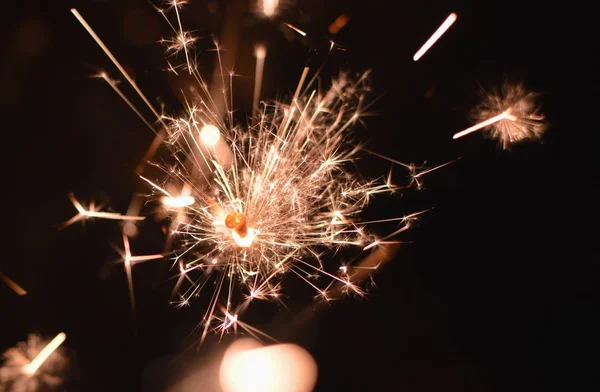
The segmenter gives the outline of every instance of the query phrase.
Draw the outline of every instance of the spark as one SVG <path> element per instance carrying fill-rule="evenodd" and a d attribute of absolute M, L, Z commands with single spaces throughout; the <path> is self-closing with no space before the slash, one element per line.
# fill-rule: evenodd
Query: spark
<path fill-rule="evenodd" d="M 288 23 L 284 23 L 285 25 L 299 34 L 303 36 L 306 36 L 306 33 L 300 29 Z"/>
<path fill-rule="evenodd" d="M 78 212 L 75 216 L 70 219 L 59 226 L 59 228 L 64 228 L 78 221 L 90 218 L 96 218 L 118 220 L 128 221 L 143 220 L 146 218 L 142 216 L 137 216 L 123 215 L 119 213 L 100 211 L 103 206 L 96 206 L 92 201 L 90 204 L 88 209 L 85 209 L 72 193 L 68 195 L 70 200 Z"/>
<path fill-rule="evenodd" d="M 0 279 L 10 288 L 16 293 L 21 296 L 27 295 L 27 291 L 25 290 L 1 271 L 0 272 Z"/>
<path fill-rule="evenodd" d="M 170 5 L 167 10 L 157 8 L 157 9 L 165 19 L 175 34 L 175 38 L 169 39 L 161 39 L 161 43 L 165 45 L 168 53 L 176 54 L 182 51 L 184 52 L 186 61 L 187 68 L 191 76 L 193 68 L 190 58 L 189 50 L 190 50 L 197 38 L 187 31 L 184 31 L 181 21 L 180 10 L 187 1 L 183 0 L 169 0 L 168 2 Z M 177 28 L 172 24 L 166 15 L 167 11 L 172 9 L 176 10 L 175 11 L 177 22 Z"/>
<path fill-rule="evenodd" d="M 162 124 L 162 118 L 153 106 L 142 92 L 130 75 L 126 72 L 124 68 L 114 56 L 108 48 L 98 36 L 87 22 L 75 8 L 71 8 L 71 12 L 94 40 L 100 47 L 130 84 L 134 89 L 147 106 L 153 113 Z"/>
<path fill-rule="evenodd" d="M 49 342 L 31 362 L 23 367 L 24 374 L 31 375 L 35 374 L 39 368 L 58 347 L 65 341 L 66 337 L 66 333 L 59 333 L 53 340 Z"/>
<path fill-rule="evenodd" d="M 505 82 L 501 93 L 496 92 L 486 94 L 481 104 L 475 110 L 474 117 L 481 122 L 453 135 L 454 140 L 476 131 L 487 128 L 491 137 L 498 140 L 506 150 L 511 144 L 528 139 L 540 139 L 547 128 L 545 117 L 536 101 L 538 94 L 527 91 L 523 84 L 513 85 Z"/>
<path fill-rule="evenodd" d="M 257 45 L 255 48 L 256 65 L 255 74 L 254 90 L 253 107 L 253 117 L 257 117 L 256 116 L 258 109 L 261 90 L 264 66 L 267 50 L 265 45 Z"/>
<path fill-rule="evenodd" d="M 130 300 L 131 309 L 133 314 L 135 315 L 135 299 L 133 282 L 132 269 L 134 264 L 143 262 L 151 260 L 162 259 L 164 256 L 160 254 L 146 255 L 138 255 L 134 256 L 132 255 L 130 246 L 129 239 L 125 233 L 122 233 L 123 249 L 122 251 L 117 249 L 121 256 L 126 274 L 128 285 Z"/>
<path fill-rule="evenodd" d="M 370 154 L 386 160 L 395 164 L 403 167 L 407 169 L 409 173 L 410 177 L 410 182 L 409 186 L 416 186 L 417 189 L 423 189 L 423 182 L 421 177 L 432 172 L 447 166 L 461 159 L 460 157 L 456 159 L 443 163 L 433 167 L 426 166 L 426 161 L 422 164 L 418 165 L 414 162 L 408 163 L 403 162 L 388 157 L 370 150 L 363 148 L 363 152 L 364 151 Z M 391 171 L 387 183 L 389 188 L 393 187 L 391 183 Z"/>
<path fill-rule="evenodd" d="M 483 121 L 460 132 L 456 133 L 453 137 L 453 139 L 457 139 L 471 133 L 503 120 L 517 121 L 517 118 L 511 114 L 510 108 L 505 111 L 493 117 Z"/>
<path fill-rule="evenodd" d="M 425 43 L 415 54 L 413 58 L 415 62 L 419 60 L 439 39 L 450 27 L 455 21 L 456 21 L 457 17 L 456 13 L 451 13 L 441 25 Z"/>
<path fill-rule="evenodd" d="M 0 391 L 28 392 L 54 389 L 60 386 L 64 380 L 64 373 L 68 364 L 67 358 L 60 352 L 59 348 L 66 339 L 65 333 L 59 333 L 54 339 L 45 345 L 39 335 L 30 334 L 27 341 L 18 343 L 16 347 L 9 348 L 3 354 L 3 364 L 0 368 Z"/>
<path fill-rule="evenodd" d="M 161 144 L 166 133 L 166 125 L 162 117 L 156 110 L 146 97 L 130 75 L 126 72 L 124 68 L 79 12 L 75 8 L 71 8 L 71 12 L 120 72 L 142 100 L 151 111 L 162 126 L 158 133 L 151 127 L 152 131 L 156 134 L 154 141 L 147 150 L 141 162 L 136 169 L 136 173 L 142 173 L 145 167 L 146 162 L 153 156 Z M 127 211 L 128 216 L 137 215 L 141 208 L 141 202 L 139 198 L 133 197 Z M 142 117 L 137 109 L 135 109 L 128 99 L 127 100 L 117 87 L 115 83 L 111 83 L 106 77 L 105 79 L 111 86 L 124 100 L 134 111 L 138 116 Z M 137 233 L 137 227 L 130 221 L 126 221 L 124 225 L 124 230 L 132 235 Z M 181 6 L 184 2 L 180 1 L 174 5 Z M 145 119 L 144 124 L 150 125 Z"/>
<path fill-rule="evenodd" d="M 154 128 L 146 119 L 130 100 L 128 99 L 117 85 L 118 83 L 117 81 L 110 78 L 108 76 L 105 72 L 101 72 L 94 77 L 100 78 L 107 82 L 109 85 L 119 96 L 134 112 L 144 123 L 153 133 L 157 133 Z"/>

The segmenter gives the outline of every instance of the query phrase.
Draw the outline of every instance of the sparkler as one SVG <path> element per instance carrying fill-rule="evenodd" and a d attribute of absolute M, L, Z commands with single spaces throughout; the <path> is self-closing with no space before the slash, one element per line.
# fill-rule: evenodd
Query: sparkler
<path fill-rule="evenodd" d="M 3 354 L 4 360 L 3 366 L 0 369 L 0 391 L 23 392 L 28 392 L 42 390 L 44 388 L 57 388 L 63 381 L 61 374 L 65 369 L 67 364 L 66 358 L 60 354 L 57 350 L 61 344 L 65 341 L 66 337 L 65 333 L 59 333 L 54 339 L 44 346 L 40 337 L 33 334 L 29 335 L 27 342 L 21 342 L 15 347 L 9 349 Z"/>
<path fill-rule="evenodd" d="M 540 139 L 547 128 L 545 117 L 536 101 L 539 94 L 527 91 L 523 84 L 514 85 L 505 83 L 501 93 L 495 92 L 486 95 L 480 105 L 475 111 L 474 117 L 481 122 L 453 135 L 454 140 L 481 129 L 488 129 L 491 137 L 498 140 L 506 150 L 511 144 L 528 139 Z"/>
<path fill-rule="evenodd" d="M 377 194 L 389 194 L 420 183 L 420 176 L 435 169 L 399 163 L 410 170 L 411 183 L 405 186 L 393 185 L 390 175 L 368 181 L 351 170 L 363 147 L 352 140 L 350 130 L 367 114 L 368 72 L 355 75 L 343 72 L 329 84 L 319 81 L 319 74 L 305 67 L 292 99 L 288 102 L 261 103 L 247 128 L 233 121 L 232 72 L 226 72 L 222 67 L 219 44 L 215 41 L 215 49 L 220 67 L 220 89 L 210 88 L 191 59 L 189 43 L 195 40 L 181 26 L 179 12 L 182 2 L 173 1 L 171 8 L 175 10 L 177 23 L 170 24 L 176 37 L 166 41 L 170 52 L 185 51 L 186 68 L 197 83 L 194 97 L 186 99 L 184 114 L 176 116 L 157 113 L 131 78 L 76 9 L 71 11 L 156 115 L 165 133 L 164 144 L 169 151 L 170 161 L 155 165 L 164 171 L 163 179 L 140 177 L 153 189 L 153 195 L 171 215 L 170 234 L 175 243 L 172 253 L 173 265 L 179 269 L 179 277 L 174 292 L 180 297 L 175 306 L 185 306 L 212 284 L 215 288 L 202 321 L 202 341 L 209 331 L 235 330 L 238 325 L 254 335 L 257 331 L 238 320 L 240 316 L 255 299 L 280 301 L 284 277 L 294 275 L 314 288 L 319 298 L 331 300 L 330 293 L 347 292 L 362 295 L 363 291 L 353 280 L 354 270 L 351 264 L 332 266 L 325 259 L 342 248 L 355 248 L 358 252 L 378 249 L 399 242 L 395 236 L 409 228 L 420 213 L 368 222 L 359 218 L 362 211 Z M 162 255 L 131 256 L 127 234 L 123 234 L 125 264 L 133 307 L 133 285 L 131 275 L 131 261 L 158 258 Z M 380 238 L 368 232 L 367 225 L 393 221 L 398 227 L 392 234 Z M 86 217 L 99 216 L 100 212 L 81 208 L 71 199 L 80 213 L 68 222 Z M 117 215 L 103 215 L 109 219 L 134 220 L 140 218 L 134 215 Z M 262 79 L 262 63 L 257 63 L 256 80 Z M 306 34 L 290 24 L 285 24 L 301 35 Z M 212 92 L 217 90 L 223 95 L 217 100 Z M 263 61 L 265 53 L 257 53 L 257 60 Z M 167 10 L 159 10 L 168 21 Z"/>

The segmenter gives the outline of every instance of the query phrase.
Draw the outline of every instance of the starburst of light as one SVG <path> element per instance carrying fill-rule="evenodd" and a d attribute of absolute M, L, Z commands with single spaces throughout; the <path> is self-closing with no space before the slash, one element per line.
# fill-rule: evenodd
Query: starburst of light
<path fill-rule="evenodd" d="M 403 186 L 393 185 L 390 174 L 377 179 L 365 179 L 357 173 L 355 166 L 364 148 L 352 138 L 351 129 L 368 114 L 369 72 L 357 74 L 342 73 L 328 84 L 318 72 L 305 67 L 291 100 L 260 103 L 247 126 L 236 123 L 233 118 L 232 86 L 234 72 L 223 69 L 220 54 L 222 49 L 214 39 L 215 49 L 221 70 L 219 78 L 224 110 L 190 58 L 188 44 L 182 44 L 188 71 L 197 82 L 193 97 L 186 100 L 183 114 L 173 115 L 157 113 L 131 78 L 80 14 L 73 9 L 73 13 L 157 117 L 165 136 L 163 141 L 170 157 L 155 165 L 165 173 L 158 179 L 139 176 L 154 190 L 153 198 L 160 201 L 171 218 L 169 234 L 173 244 L 172 259 L 180 274 L 174 290 L 174 306 L 183 307 L 209 287 L 213 288 L 203 320 L 202 340 L 209 331 L 235 331 L 239 325 L 252 334 L 255 330 L 238 318 L 254 300 L 282 301 L 283 278 L 294 275 L 314 288 L 319 298 L 330 301 L 332 292 L 365 293 L 353 279 L 355 272 L 351 264 L 333 265 L 329 259 L 342 248 L 355 249 L 354 257 L 400 242 L 396 236 L 409 228 L 422 212 L 396 218 L 387 217 L 371 222 L 362 220 L 361 213 L 378 194 L 389 194 L 414 186 L 420 187 L 422 175 L 445 165 L 433 167 L 395 162 L 409 169 L 410 184 Z M 123 255 L 129 283 L 132 307 L 134 303 L 131 262 L 134 258 L 153 259 L 163 255 L 131 256 L 127 234 L 123 234 L 124 250 Z M 372 234 L 368 227 L 382 222 L 395 223 L 397 227 L 390 234 L 380 237 Z M 178 12 L 181 2 L 171 2 L 178 24 L 169 24 L 177 37 L 185 37 Z M 114 82 L 110 85 L 131 106 Z M 290 24 L 285 25 L 302 35 L 307 34 Z M 89 211 L 78 208 L 81 217 L 89 216 Z M 257 60 L 264 60 L 265 53 L 256 51 Z M 167 10 L 160 9 L 161 14 L 168 20 Z M 257 81 L 263 73 L 257 71 Z"/>
<path fill-rule="evenodd" d="M 541 111 L 540 106 L 536 101 L 540 94 L 528 91 L 522 83 L 516 84 L 504 83 L 501 93 L 496 91 L 485 95 L 483 101 L 474 111 L 474 117 L 478 123 L 454 135 L 453 139 L 457 139 L 481 129 L 487 129 L 490 137 L 496 139 L 506 149 L 512 144 L 530 139 L 534 140 L 542 137 L 547 128 L 545 116 Z"/>

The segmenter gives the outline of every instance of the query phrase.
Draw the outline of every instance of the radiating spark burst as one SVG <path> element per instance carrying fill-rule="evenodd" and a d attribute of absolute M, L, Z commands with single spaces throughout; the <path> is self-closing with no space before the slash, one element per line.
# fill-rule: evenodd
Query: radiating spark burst
<path fill-rule="evenodd" d="M 456 139 L 481 129 L 487 128 L 491 137 L 498 140 L 505 150 L 512 144 L 528 139 L 538 139 L 542 137 L 547 128 L 544 115 L 541 111 L 540 105 L 536 101 L 540 94 L 528 91 L 522 83 L 516 85 L 505 83 L 502 87 L 502 91 L 485 95 L 482 102 L 474 113 L 477 124 L 455 134 L 452 138 Z"/>
<path fill-rule="evenodd" d="M 64 333 L 60 333 L 46 345 L 39 336 L 34 334 L 29 335 L 27 342 L 21 342 L 16 346 L 5 351 L 3 355 L 4 362 L 0 370 L 0 392 L 31 392 L 44 390 L 55 390 L 64 382 L 64 372 L 68 364 L 67 360 L 58 349 L 67 337 Z"/>
<path fill-rule="evenodd" d="M 194 99 L 186 99 L 184 113 L 176 116 L 164 114 L 158 118 L 167 131 L 165 141 L 171 162 L 156 164 L 166 175 L 161 179 L 139 177 L 151 186 L 164 208 L 171 212 L 170 240 L 175 239 L 173 265 L 178 267 L 179 278 L 175 286 L 172 304 L 182 308 L 208 288 L 213 289 L 202 323 L 202 341 L 209 331 L 221 332 L 236 331 L 238 326 L 253 335 L 261 332 L 240 321 L 239 317 L 254 300 L 282 301 L 283 277 L 294 275 L 314 288 L 319 298 L 330 301 L 332 292 L 365 294 L 353 279 L 355 272 L 351 265 L 331 266 L 327 259 L 342 248 L 354 248 L 358 253 L 369 250 L 375 251 L 398 242 L 397 235 L 408 229 L 421 212 L 398 218 L 386 218 L 371 222 L 361 221 L 361 211 L 377 196 L 421 184 L 419 177 L 437 168 L 401 164 L 410 170 L 411 184 L 401 187 L 393 185 L 391 175 L 378 179 L 365 179 L 352 170 L 363 148 L 351 138 L 351 128 L 368 115 L 366 97 L 369 90 L 369 72 L 353 75 L 343 73 L 329 83 L 320 81 L 318 71 L 306 82 L 311 70 L 305 67 L 291 101 L 263 103 L 246 127 L 233 121 L 232 72 L 223 69 L 220 55 L 221 49 L 215 39 L 215 48 L 221 69 L 219 75 L 225 110 L 219 104 L 186 52 L 187 69 L 198 83 Z M 87 23 L 75 9 L 71 11 L 133 86 L 137 87 Z M 367 230 L 367 225 L 394 221 L 398 226 L 391 234 L 378 238 Z M 125 263 L 133 308 L 134 303 L 128 237 L 123 235 Z M 179 20 L 178 3 L 173 2 L 178 24 L 173 30 L 183 33 Z M 305 36 L 303 31 L 288 24 L 290 28 Z M 167 9 L 161 13 L 167 18 Z"/>
<path fill-rule="evenodd" d="M 177 304 L 185 304 L 211 282 L 216 282 L 217 293 L 213 294 L 204 322 L 205 332 L 210 329 L 228 329 L 238 321 L 238 315 L 255 299 L 279 299 L 283 276 L 293 274 L 313 287 L 321 298 L 328 299 L 328 290 L 335 281 L 344 285 L 346 291 L 362 295 L 362 291 L 352 280 L 352 267 L 330 272 L 331 268 L 325 260 L 339 248 L 354 246 L 360 251 L 396 242 L 395 236 L 408 228 L 417 215 L 381 220 L 397 222 L 399 228 L 391 234 L 379 239 L 367 232 L 366 226 L 373 222 L 360 222 L 360 215 L 363 209 L 376 195 L 400 190 L 388 178 L 367 181 L 349 170 L 362 148 L 351 139 L 350 127 L 359 122 L 365 111 L 365 97 L 369 89 L 367 72 L 355 78 L 343 73 L 324 91 L 314 87 L 315 78 L 300 95 L 288 104 L 277 102 L 263 105 L 259 115 L 249 128 L 231 125 L 222 128 L 223 136 L 228 142 L 234 158 L 226 169 L 209 149 L 201 147 L 201 128 L 215 116 L 200 109 L 204 102 L 191 103 L 182 117 L 166 117 L 170 122 L 168 144 L 175 159 L 171 165 L 163 166 L 166 177 L 163 184 L 144 178 L 155 190 L 158 196 L 171 197 L 166 187 L 187 188 L 195 203 L 187 206 L 186 221 L 174 222 L 173 234 L 180 239 L 175 258 L 185 279 L 180 279 L 178 286 L 181 297 Z M 192 278 L 191 271 L 202 271 L 200 278 Z M 181 288 L 183 281 L 188 281 L 188 288 Z"/>

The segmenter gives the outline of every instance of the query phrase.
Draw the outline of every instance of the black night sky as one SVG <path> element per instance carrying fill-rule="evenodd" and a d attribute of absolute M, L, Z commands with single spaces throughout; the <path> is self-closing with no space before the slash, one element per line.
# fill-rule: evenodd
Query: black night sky
<path fill-rule="evenodd" d="M 254 72 L 253 44 L 266 41 L 268 49 L 262 98 L 285 96 L 292 92 L 305 65 L 326 63 L 322 76 L 331 77 L 340 69 L 357 72 L 370 68 L 374 115 L 354 131 L 372 150 L 401 162 L 426 162 L 432 166 L 460 158 L 454 163 L 424 177 L 424 190 L 374 199 L 366 217 L 398 216 L 435 206 L 402 240 L 408 243 L 373 276 L 374 284 L 367 299 L 347 298 L 332 304 L 298 327 L 293 320 L 301 310 L 311 306 L 311 292 L 290 283 L 288 308 L 259 305 L 244 320 L 289 342 L 299 343 L 312 353 L 320 367 L 316 391 L 543 391 L 557 388 L 571 392 L 598 389 L 599 282 L 595 185 L 598 179 L 595 110 L 585 108 L 596 104 L 598 43 L 592 43 L 591 9 L 567 10 L 544 2 L 456 1 L 281 1 L 281 12 L 273 21 L 256 17 L 246 1 L 194 1 L 183 8 L 182 23 L 201 37 L 232 35 L 236 73 L 234 100 L 241 120 L 251 109 Z M 36 333 L 49 339 L 64 330 L 68 337 L 62 349 L 71 362 L 60 391 L 165 391 L 219 348 L 210 338 L 200 351 L 186 350 L 198 336 L 192 332 L 202 316 L 203 302 L 179 310 L 168 305 L 173 276 L 166 261 L 148 262 L 133 269 L 138 315 L 132 320 L 125 274 L 110 243 L 119 244 L 119 226 L 115 222 L 98 220 L 57 230 L 56 226 L 76 213 L 67 196 L 71 191 L 81 200 L 107 201 L 115 211 L 124 212 L 140 181 L 134 170 L 154 136 L 107 84 L 89 76 L 102 69 L 118 79 L 118 71 L 68 10 L 76 6 L 154 104 L 173 114 L 182 109 L 176 79 L 169 75 L 160 40 L 170 29 L 150 3 L 140 0 L 72 0 L 56 2 L 26 1 L 4 16 L 0 70 L 4 225 L 0 270 L 29 292 L 22 297 L 0 282 L 0 352 Z M 454 141 L 451 135 L 471 125 L 470 112 L 479 103 L 481 88 L 498 87 L 506 80 L 523 81 L 530 90 L 538 91 L 550 126 L 544 138 L 504 150 L 480 132 Z M 422 59 L 414 63 L 412 56 L 451 11 L 458 14 L 457 22 Z M 150 225 L 133 246 L 141 254 L 161 252 L 163 237 L 159 227 Z M 350 20 L 333 38 L 346 50 L 328 54 L 328 26 L 343 12 Z M 391 163 L 369 156 L 361 164 L 366 174 L 379 175 L 388 171 Z M 207 51 L 209 38 L 199 40 L 201 67 L 212 72 L 214 55 Z M 307 40 L 291 39 L 281 23 L 286 21 L 306 31 Z M 124 89 L 148 119 L 152 115 L 123 83 Z M 394 166 L 394 181 L 407 182 L 404 170 Z M 199 384 L 197 391 L 214 391 Z"/>

